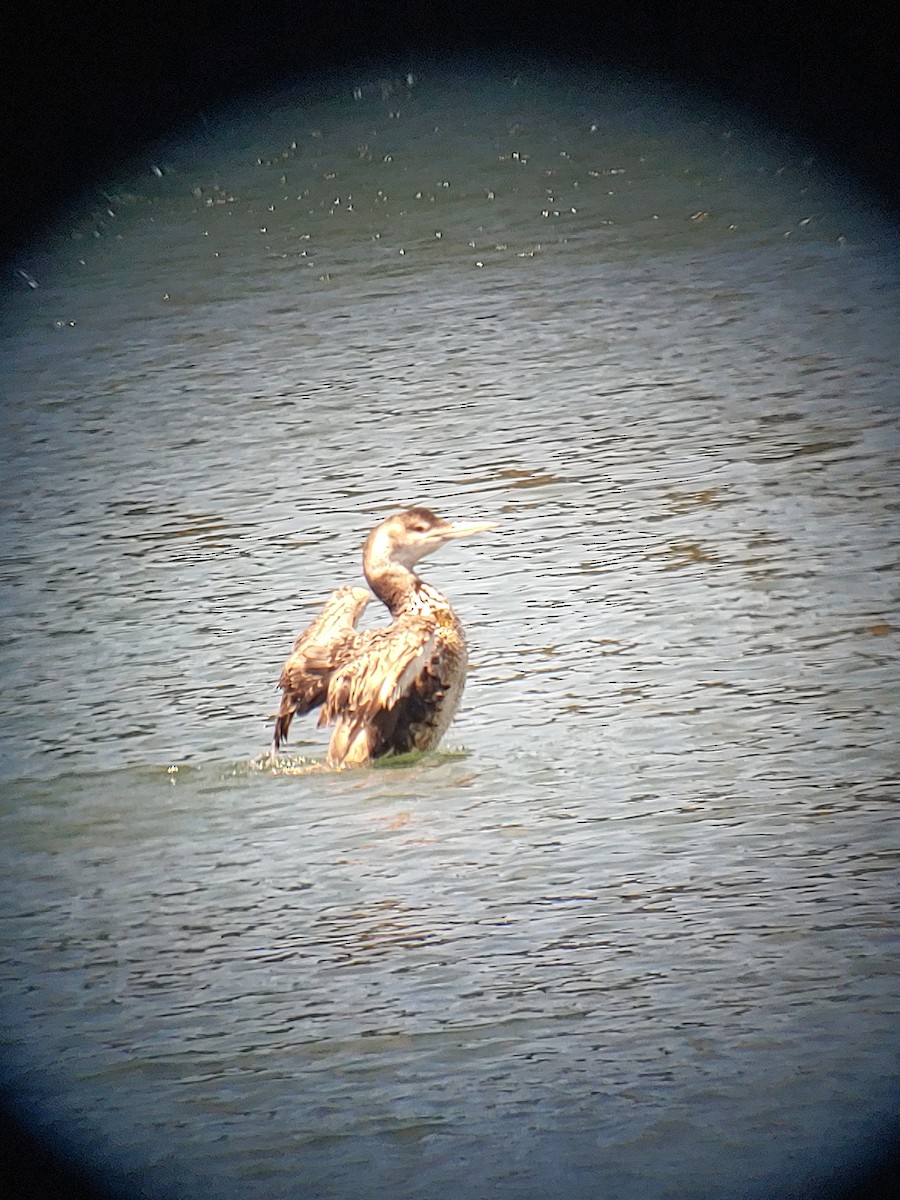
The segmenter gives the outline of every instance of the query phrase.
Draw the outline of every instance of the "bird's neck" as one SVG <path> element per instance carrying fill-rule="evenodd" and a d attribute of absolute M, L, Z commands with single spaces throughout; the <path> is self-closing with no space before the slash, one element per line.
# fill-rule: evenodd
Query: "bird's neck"
<path fill-rule="evenodd" d="M 397 617 L 414 605 L 417 588 L 421 582 L 418 576 L 408 568 L 393 560 L 366 562 L 364 569 L 365 576 L 373 592 L 388 608 L 393 616 Z"/>

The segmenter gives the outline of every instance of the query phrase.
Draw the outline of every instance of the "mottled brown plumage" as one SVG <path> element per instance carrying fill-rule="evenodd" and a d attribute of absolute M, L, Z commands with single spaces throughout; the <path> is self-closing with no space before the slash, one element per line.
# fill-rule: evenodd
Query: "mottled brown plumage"
<path fill-rule="evenodd" d="M 287 738 L 292 719 L 295 714 L 303 715 L 322 703 L 326 696 L 328 684 L 336 665 L 350 656 L 358 635 L 355 625 L 372 596 L 363 588 L 341 586 L 331 595 L 320 613 L 305 632 L 298 637 L 291 654 L 284 664 L 279 681 L 283 694 L 274 732 L 274 744 L 276 751 Z"/>
<path fill-rule="evenodd" d="M 394 620 L 384 628 L 360 632 L 354 627 L 370 595 L 361 588 L 339 587 L 309 629 L 298 639 L 279 680 L 284 693 L 274 732 L 274 750 L 285 740 L 293 715 L 321 705 L 320 726 L 333 722 L 336 726 L 328 749 L 327 766 L 335 768 L 365 763 L 382 755 L 435 748 L 451 722 L 463 690 L 467 666 L 466 642 L 462 628 L 446 597 L 414 574 L 415 563 L 447 542 L 492 528 L 494 523 L 480 522 L 452 525 L 423 508 L 411 508 L 389 518 L 371 531 L 364 548 L 364 573 L 373 591 L 389 609 Z"/>

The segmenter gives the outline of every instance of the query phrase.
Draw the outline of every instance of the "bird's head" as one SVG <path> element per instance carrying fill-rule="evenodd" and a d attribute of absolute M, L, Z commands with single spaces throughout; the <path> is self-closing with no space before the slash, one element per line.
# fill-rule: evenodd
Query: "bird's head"
<path fill-rule="evenodd" d="M 374 528 L 367 539 L 364 556 L 366 562 L 397 563 L 410 570 L 425 556 L 439 549 L 449 541 L 474 535 L 495 528 L 496 522 L 478 521 L 451 523 L 423 507 L 413 507 L 393 515 Z"/>

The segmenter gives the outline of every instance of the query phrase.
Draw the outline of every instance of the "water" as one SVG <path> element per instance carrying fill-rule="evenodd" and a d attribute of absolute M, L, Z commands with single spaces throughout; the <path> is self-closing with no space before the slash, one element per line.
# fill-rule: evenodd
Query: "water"
<path fill-rule="evenodd" d="M 877 1145 L 897 1096 L 897 305 L 897 240 L 864 200 L 794 145 L 655 82 L 491 69 L 393 80 L 335 79 L 209 117 L 180 142 L 151 150 L 33 249 L 2 309 L 3 458 L 2 1001 L 3 1070 L 9 1095 L 33 1122 L 112 1179 L 154 1196 L 209 1197 L 768 1197 L 827 1185 Z M 423 574 L 450 595 L 470 634 L 472 670 L 462 710 L 438 755 L 347 774 L 275 774 L 252 763 L 269 739 L 277 673 L 293 638 L 336 583 L 359 581 L 359 544 L 374 520 L 416 501 L 455 519 L 497 519 L 498 530 L 428 560 Z M 308 719 L 292 728 L 294 753 L 321 759 L 327 739 Z"/>

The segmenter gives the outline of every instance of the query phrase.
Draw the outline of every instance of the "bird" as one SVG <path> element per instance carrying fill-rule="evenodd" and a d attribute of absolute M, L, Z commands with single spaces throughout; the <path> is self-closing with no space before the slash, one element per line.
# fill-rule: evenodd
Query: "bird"
<path fill-rule="evenodd" d="M 289 731 L 293 717 L 320 706 L 319 727 L 334 724 L 325 764 L 333 770 L 362 765 L 388 755 L 436 748 L 453 719 L 463 691 L 468 664 L 465 633 L 447 598 L 414 571 L 419 561 L 451 541 L 494 529 L 495 521 L 450 522 L 417 505 L 394 514 L 371 529 L 363 549 L 363 572 L 373 594 L 389 609 L 391 624 L 371 630 L 357 630 L 357 621 L 373 596 L 367 589 L 343 585 L 333 592 L 314 621 L 297 639 L 278 679 L 282 697 L 274 728 L 271 756 L 276 756 Z"/>

